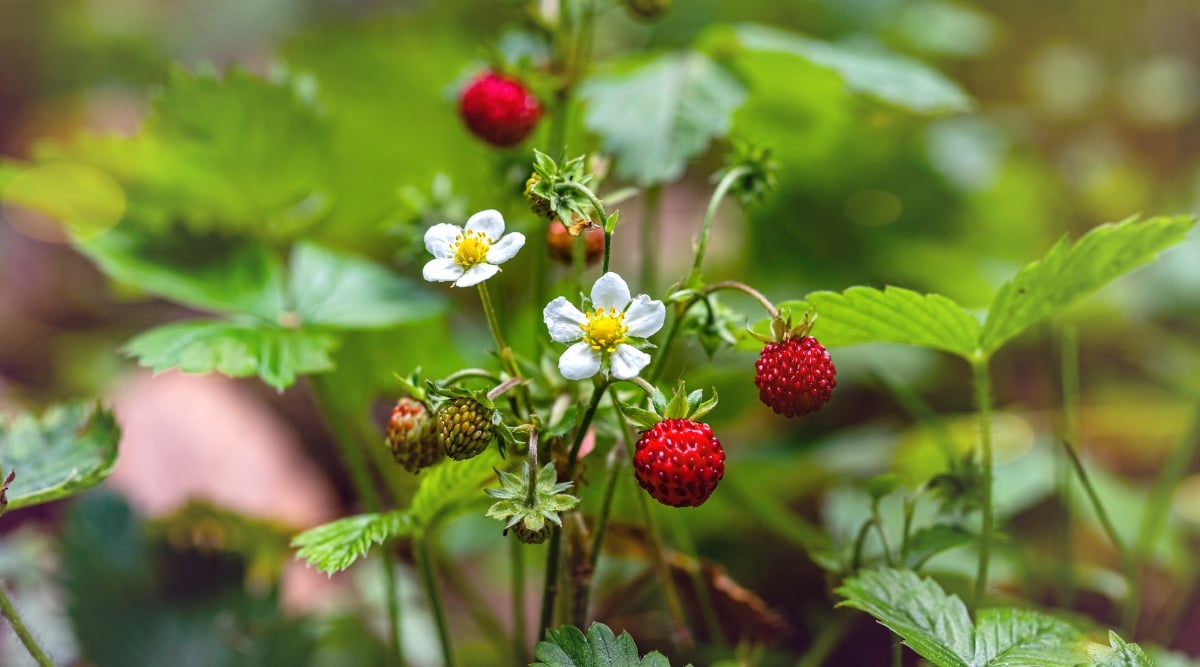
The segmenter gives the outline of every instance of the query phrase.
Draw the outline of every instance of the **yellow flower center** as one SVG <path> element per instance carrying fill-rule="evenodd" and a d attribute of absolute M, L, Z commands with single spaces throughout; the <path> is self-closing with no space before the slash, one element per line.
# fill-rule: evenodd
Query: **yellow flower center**
<path fill-rule="evenodd" d="M 481 232 L 468 230 L 457 236 L 452 246 L 454 250 L 454 261 L 461 266 L 468 268 L 484 262 L 492 243 L 491 237 Z"/>
<path fill-rule="evenodd" d="M 584 314 L 588 320 L 579 326 L 584 332 L 583 339 L 593 350 L 611 353 L 615 351 L 617 345 L 626 342 L 627 327 L 624 322 L 625 314 L 613 308 L 606 309 L 597 308 Z"/>

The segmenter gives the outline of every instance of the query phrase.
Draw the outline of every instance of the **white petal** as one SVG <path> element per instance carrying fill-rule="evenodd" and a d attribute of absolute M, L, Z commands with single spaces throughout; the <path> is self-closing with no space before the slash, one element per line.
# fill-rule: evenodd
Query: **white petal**
<path fill-rule="evenodd" d="M 559 360 L 559 369 L 565 379 L 572 380 L 582 380 L 593 376 L 600 370 L 601 362 L 600 354 L 591 348 L 587 343 L 579 342 L 568 348 L 561 356 Z"/>
<path fill-rule="evenodd" d="M 435 282 L 449 282 L 457 280 L 462 276 L 464 272 L 463 268 L 451 259 L 445 258 L 437 258 L 426 263 L 423 269 L 423 276 L 426 281 Z"/>
<path fill-rule="evenodd" d="M 647 354 L 627 344 L 618 344 L 611 357 L 612 375 L 618 379 L 626 380 L 637 376 L 640 371 L 650 363 L 651 357 Z"/>
<path fill-rule="evenodd" d="M 500 238 L 503 234 L 505 228 L 505 224 L 502 215 L 497 211 L 493 209 L 489 209 L 483 211 L 477 212 L 468 219 L 465 225 L 465 230 L 481 232 L 487 235 L 490 239 L 494 241 Z"/>
<path fill-rule="evenodd" d="M 665 305 L 660 301 L 651 299 L 643 294 L 636 297 L 626 312 L 625 323 L 628 328 L 628 334 L 635 337 L 644 338 L 651 336 L 662 328 L 665 318 Z"/>
<path fill-rule="evenodd" d="M 583 332 L 581 325 L 586 324 L 586 316 L 564 297 L 560 296 L 553 300 L 544 308 L 543 317 L 552 339 L 557 342 L 564 343 L 581 339 Z"/>
<path fill-rule="evenodd" d="M 473 286 L 493 276 L 500 271 L 500 268 L 494 265 L 485 263 L 481 263 L 473 266 L 466 270 L 460 278 L 455 282 L 454 286 L 459 287 L 468 287 Z"/>
<path fill-rule="evenodd" d="M 447 223 L 439 223 L 429 228 L 425 233 L 424 240 L 427 251 L 438 258 L 450 258 L 454 256 L 457 245 L 457 237 L 464 233 L 461 227 Z"/>
<path fill-rule="evenodd" d="M 486 255 L 486 262 L 493 264 L 501 264 L 513 258 L 524 245 L 526 240 L 522 233 L 513 232 L 504 236 L 499 242 L 492 245 Z"/>
<path fill-rule="evenodd" d="M 610 271 L 597 280 L 593 287 L 591 294 L 592 306 L 606 309 L 613 307 L 622 312 L 631 299 L 629 288 L 623 279 L 617 274 Z"/>

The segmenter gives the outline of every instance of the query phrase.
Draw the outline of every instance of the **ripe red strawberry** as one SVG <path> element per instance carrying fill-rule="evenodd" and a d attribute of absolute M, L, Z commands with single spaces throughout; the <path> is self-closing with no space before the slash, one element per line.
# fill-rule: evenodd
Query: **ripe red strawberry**
<path fill-rule="evenodd" d="M 786 338 L 780 342 L 767 343 L 756 363 L 755 382 L 758 388 L 761 401 L 777 413 L 790 417 L 801 416 L 817 411 L 829 400 L 836 385 L 836 369 L 826 349 L 812 336 L 795 336 Z"/>
<path fill-rule="evenodd" d="M 519 81 L 499 75 L 491 71 L 485 71 L 464 88 L 460 100 L 460 113 L 467 126 L 477 137 L 497 147 L 510 147 L 519 144 L 531 133 L 541 116 L 541 106 L 537 98 Z"/>
<path fill-rule="evenodd" d="M 435 421 L 427 406 L 421 401 L 406 397 L 400 399 L 393 408 L 387 427 L 387 443 L 396 461 L 411 473 L 418 473 L 421 469 L 436 463 L 444 457 L 444 451 L 437 439 Z"/>
<path fill-rule="evenodd" d="M 725 453 L 708 424 L 688 419 L 664 419 L 642 433 L 636 445 L 634 456 L 635 473 L 639 483 L 650 495 L 663 504 L 675 507 L 699 506 L 706 501 L 724 475 Z"/>
<path fill-rule="evenodd" d="M 573 262 L 574 244 L 578 238 L 570 235 L 565 225 L 559 220 L 555 219 L 547 227 L 547 238 L 548 250 L 551 258 L 565 266 L 571 266 Z M 585 261 L 588 266 L 592 265 L 601 259 L 604 251 L 604 230 L 597 226 L 586 227 L 581 235 L 586 246 L 585 251 Z"/>

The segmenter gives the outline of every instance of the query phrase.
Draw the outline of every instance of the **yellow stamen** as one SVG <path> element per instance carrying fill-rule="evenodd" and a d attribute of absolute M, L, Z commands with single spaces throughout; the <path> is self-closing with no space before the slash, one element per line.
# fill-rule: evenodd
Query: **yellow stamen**
<path fill-rule="evenodd" d="M 457 235 L 455 241 L 451 243 L 451 247 L 454 252 L 454 261 L 461 266 L 468 268 L 484 262 L 492 243 L 491 237 L 481 232 L 468 230 L 462 235 Z"/>
<path fill-rule="evenodd" d="M 626 341 L 627 327 L 624 322 L 625 314 L 613 308 L 606 309 L 597 308 L 586 313 L 587 322 L 579 326 L 584 332 L 583 339 L 593 350 L 610 353 L 614 352 L 617 346 Z"/>

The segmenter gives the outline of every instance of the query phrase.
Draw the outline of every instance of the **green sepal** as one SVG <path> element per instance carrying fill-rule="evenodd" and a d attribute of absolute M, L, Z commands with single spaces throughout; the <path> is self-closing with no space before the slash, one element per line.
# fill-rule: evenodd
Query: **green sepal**
<path fill-rule="evenodd" d="M 428 395 L 419 379 L 420 369 L 418 366 L 407 378 L 394 373 L 393 376 L 402 389 L 406 392 L 413 398 L 424 403 L 428 403 Z"/>
<path fill-rule="evenodd" d="M 614 232 L 616 224 L 618 223 L 619 211 L 614 211 L 608 215 L 603 227 L 606 235 L 610 235 Z"/>
<path fill-rule="evenodd" d="M 556 423 L 538 430 L 545 437 L 560 437 L 568 433 L 575 427 L 579 409 L 579 405 L 571 405 L 562 415 Z"/>
<path fill-rule="evenodd" d="M 681 380 L 678 388 L 668 403 L 665 410 L 661 411 L 663 419 L 682 419 L 686 418 L 689 411 L 689 407 L 685 384 Z"/>
<path fill-rule="evenodd" d="M 702 390 L 698 389 L 688 394 L 686 399 L 688 414 L 693 414 L 702 399 Z"/>
<path fill-rule="evenodd" d="M 662 420 L 658 413 L 618 402 L 621 413 L 640 430 L 646 430 L 651 428 Z"/>
<path fill-rule="evenodd" d="M 656 387 L 651 395 L 651 401 L 655 411 L 661 415 L 667 410 L 668 401 L 662 391 Z"/>
<path fill-rule="evenodd" d="M 710 399 L 699 402 L 697 407 L 690 411 L 689 418 L 695 420 L 699 420 L 706 415 L 718 405 L 718 399 L 717 390 L 713 386 L 712 395 Z M 698 389 L 696 393 L 701 392 Z"/>

